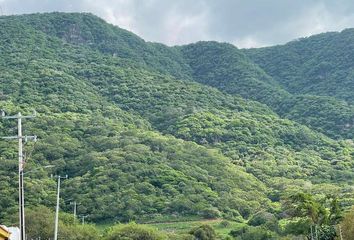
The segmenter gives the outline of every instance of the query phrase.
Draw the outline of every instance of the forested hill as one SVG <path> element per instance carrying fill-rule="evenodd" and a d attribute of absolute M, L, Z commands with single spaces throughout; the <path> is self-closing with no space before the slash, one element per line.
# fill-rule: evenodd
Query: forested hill
<path fill-rule="evenodd" d="M 148 71 L 133 61 L 105 55 L 84 46 L 71 45 L 58 38 L 37 30 L 16 18 L 6 18 L 0 20 L 1 72 L 1 108 L 12 114 L 20 110 L 27 114 L 34 108 L 40 114 L 36 120 L 25 122 L 26 134 L 37 134 L 41 140 L 34 146 L 29 144 L 26 148 L 30 157 L 26 166 L 26 171 L 34 170 L 26 176 L 26 199 L 29 207 L 40 204 L 52 207 L 55 203 L 55 181 L 49 178 L 49 174 L 67 174 L 71 177 L 63 183 L 62 208 L 67 210 L 71 207 L 65 203 L 68 198 L 80 201 L 79 212 L 90 215 L 90 221 L 124 221 L 149 219 L 162 215 L 198 216 L 203 217 L 225 214 L 235 217 L 241 217 L 240 212 L 247 215 L 269 201 L 266 197 L 266 188 L 262 182 L 239 166 L 232 165 L 231 160 L 215 150 L 211 150 L 194 143 L 177 139 L 172 136 L 164 136 L 151 128 L 151 123 L 140 116 L 138 109 L 149 111 L 145 105 L 150 98 L 162 105 L 150 114 L 157 117 L 166 111 L 162 107 L 164 103 L 173 110 L 174 101 L 186 110 L 187 104 L 177 90 L 191 96 L 190 102 L 202 107 L 207 106 L 210 98 L 219 106 L 224 99 L 222 94 L 214 90 L 199 85 L 176 81 L 170 77 L 153 71 Z M 16 212 L 16 143 L 1 141 L 1 216 L 2 221 Z M 248 105 L 231 97 L 229 105 L 242 110 L 262 108 L 256 104 Z M 15 122 L 1 121 L 1 131 L 3 135 L 14 135 Z M 64 16 L 69 19 L 80 15 L 55 14 L 59 23 Z M 47 174 L 45 166 L 55 165 Z M 236 207 L 234 201 L 240 202 Z M 175 95 L 163 90 L 167 89 Z"/>
<path fill-rule="evenodd" d="M 255 49 L 240 50 L 229 44 L 213 42 L 201 42 L 179 47 L 186 61 L 192 69 L 192 80 L 220 89 L 224 92 L 265 103 L 281 116 L 298 122 L 337 139 L 353 139 L 354 133 L 353 79 L 351 75 L 351 48 L 350 42 L 352 38 L 350 33 L 354 34 L 351 30 L 347 30 L 340 34 L 327 33 L 302 40 L 295 41 L 283 46 Z"/>
<path fill-rule="evenodd" d="M 90 222 L 123 221 L 192 216 L 215 218 L 220 217 L 246 222 L 258 211 L 267 211 L 280 218 L 284 217 L 281 201 L 295 193 L 305 191 L 315 194 L 335 194 L 339 196 L 344 207 L 352 206 L 354 199 L 353 191 L 350 186 L 354 179 L 354 152 L 352 138 L 353 107 L 348 99 L 312 92 L 290 91 L 260 60 L 264 50 L 240 50 L 228 43 L 202 42 L 185 46 L 173 47 L 147 42 L 132 33 L 109 24 L 91 14 L 48 13 L 0 17 L 0 108 L 12 114 L 20 110 L 25 113 L 34 108 L 40 113 L 37 119 L 25 121 L 26 134 L 36 134 L 41 139 L 36 145 L 28 144 L 29 158 L 25 169 L 34 170 L 26 176 L 27 203 L 29 207 L 36 205 L 54 206 L 55 183 L 49 174 L 69 174 L 69 179 L 63 182 L 62 207 L 67 212 L 70 208 L 65 199 L 80 199 L 79 213 L 89 215 Z M 0 182 L 0 221 L 12 221 L 6 217 L 16 212 L 16 143 L 0 141 Z M 7 120 L 0 123 L 1 135 L 13 135 L 15 123 Z M 55 168 L 44 168 L 53 164 Z"/>
<path fill-rule="evenodd" d="M 189 77 L 190 67 L 187 65 L 179 52 L 173 48 L 169 48 L 161 44 L 146 42 L 135 34 L 107 23 L 101 19 L 91 14 L 65 14 L 56 13 L 52 14 L 33 14 L 10 17 L 6 17 L 7 21 L 18 21 L 24 24 L 49 35 L 54 36 L 74 45 L 84 45 L 92 49 L 108 55 L 119 57 L 137 64 L 141 67 L 149 67 L 163 73 L 167 73 L 176 77 L 186 79 Z"/>
<path fill-rule="evenodd" d="M 258 49 L 252 49 L 246 50 L 246 54 L 260 66 L 289 92 L 297 94 L 307 94 L 325 96 L 331 96 L 339 99 L 346 100 L 349 104 L 354 104 L 354 81 L 353 74 L 354 68 L 352 63 L 354 59 L 353 55 L 354 51 L 354 29 L 347 29 L 341 32 L 326 33 L 296 40 L 284 45 Z"/>
<path fill-rule="evenodd" d="M 284 45 L 257 49 L 248 49 L 243 52 L 248 56 L 285 89 L 289 92 L 295 95 L 312 95 L 308 97 L 303 96 L 299 97 L 292 104 L 287 104 L 279 110 L 285 116 L 312 125 L 323 132 L 328 133 L 333 136 L 339 136 L 347 138 L 353 138 L 354 114 L 354 76 L 353 78 L 354 29 L 347 29 L 340 32 L 325 33 L 309 37 L 296 40 Z M 306 105 L 310 106 L 307 112 L 302 110 Z M 320 120 L 322 127 L 315 122 Z M 331 126 L 331 122 L 336 125 Z M 285 110 L 290 107 L 291 110 Z"/>

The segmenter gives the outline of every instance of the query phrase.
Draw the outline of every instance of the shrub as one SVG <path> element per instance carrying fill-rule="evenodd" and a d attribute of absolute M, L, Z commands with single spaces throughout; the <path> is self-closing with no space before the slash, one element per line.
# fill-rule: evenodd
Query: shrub
<path fill-rule="evenodd" d="M 211 226 L 207 225 L 204 225 L 197 227 L 191 230 L 189 233 L 194 236 L 197 240 L 212 240 L 216 239 L 216 234 L 214 230 Z"/>
<path fill-rule="evenodd" d="M 209 219 L 214 218 L 219 218 L 221 216 L 221 212 L 216 208 L 211 208 L 203 210 L 202 215 L 204 217 Z"/>
<path fill-rule="evenodd" d="M 254 226 L 259 226 L 271 221 L 276 221 L 276 219 L 274 215 L 270 213 L 262 211 L 263 212 L 259 212 L 253 215 L 251 219 L 248 221 L 249 225 Z"/>
<path fill-rule="evenodd" d="M 259 227 L 245 227 L 239 230 L 234 231 L 234 230 L 230 232 L 230 235 L 234 237 L 237 237 L 237 239 L 244 240 L 267 240 L 278 239 L 276 234 L 273 232 L 262 227 L 257 226 Z"/>
<path fill-rule="evenodd" d="M 131 224 L 126 224 L 124 225 L 120 224 L 115 226 L 111 228 L 107 235 L 106 240 L 166 240 L 167 236 L 159 232 L 154 228 L 148 226 L 135 224 L 136 223 L 129 223 Z"/>
<path fill-rule="evenodd" d="M 230 222 L 225 220 L 224 220 L 222 221 L 221 221 L 219 225 L 224 228 L 228 227 L 229 225 L 230 227 Z"/>

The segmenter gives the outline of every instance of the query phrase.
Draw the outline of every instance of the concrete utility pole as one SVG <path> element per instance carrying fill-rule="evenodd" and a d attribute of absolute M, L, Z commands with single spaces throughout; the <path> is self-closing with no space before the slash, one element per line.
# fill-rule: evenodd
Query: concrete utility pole
<path fill-rule="evenodd" d="M 85 223 L 85 218 L 89 217 L 87 216 L 89 215 L 82 215 L 80 216 L 82 220 L 82 225 L 86 224 Z"/>
<path fill-rule="evenodd" d="M 73 209 L 73 213 L 74 223 L 76 222 L 77 210 L 77 202 L 75 201 L 71 202 L 70 201 L 70 205 L 74 205 Z"/>
<path fill-rule="evenodd" d="M 56 176 L 58 180 L 57 187 L 57 197 L 56 210 L 55 221 L 55 225 L 54 240 L 57 240 L 58 238 L 58 223 L 59 211 L 59 207 L 60 191 L 60 187 L 61 179 L 66 179 L 68 178 L 67 174 L 65 177 L 61 177 L 60 175 L 58 176 Z"/>
<path fill-rule="evenodd" d="M 1 109 L 1 117 L 4 119 L 17 119 L 18 125 L 18 132 L 17 136 L 1 137 L 4 139 L 12 140 L 13 139 L 17 139 L 18 141 L 18 167 L 19 189 L 19 220 L 20 236 L 20 240 L 26 240 L 25 227 L 25 221 L 24 198 L 24 180 L 23 182 L 24 168 L 25 162 L 23 152 L 23 138 L 26 142 L 29 140 L 37 141 L 37 136 L 23 136 L 22 133 L 22 119 L 30 118 L 34 118 L 36 114 L 35 115 L 35 111 L 33 115 L 28 116 L 24 116 L 19 112 L 18 114 L 11 116 L 6 116 L 5 112 Z"/>

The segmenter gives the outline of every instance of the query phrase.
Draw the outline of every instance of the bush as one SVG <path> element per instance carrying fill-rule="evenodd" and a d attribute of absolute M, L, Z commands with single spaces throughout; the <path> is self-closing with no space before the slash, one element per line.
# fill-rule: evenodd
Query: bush
<path fill-rule="evenodd" d="M 301 220 L 289 222 L 285 227 L 284 233 L 286 234 L 297 235 L 306 235 L 308 234 L 310 229 L 311 223 L 309 219 L 299 219 Z"/>
<path fill-rule="evenodd" d="M 167 236 L 159 232 L 154 228 L 148 226 L 135 224 L 136 223 L 131 223 L 129 224 L 121 225 L 117 225 L 111 228 L 107 235 L 106 240 L 167 240 Z"/>
<path fill-rule="evenodd" d="M 272 213 L 262 211 L 257 213 L 248 221 L 249 225 L 254 226 L 261 226 L 261 225 L 265 228 L 276 232 L 280 231 L 277 219 Z"/>
<path fill-rule="evenodd" d="M 238 239 L 243 240 L 267 240 L 278 239 L 276 234 L 273 232 L 266 229 L 262 227 L 245 227 L 239 230 L 234 230 L 230 232 L 230 235 Z"/>
<path fill-rule="evenodd" d="M 198 227 L 197 227 L 191 230 L 189 233 L 195 237 L 196 239 L 201 240 L 212 240 L 216 239 L 216 234 L 214 230 L 211 226 L 207 225 L 203 225 Z"/>
<path fill-rule="evenodd" d="M 253 215 L 252 218 L 248 221 L 249 225 L 254 226 L 259 226 L 264 224 L 268 222 L 272 222 L 276 221 L 276 217 L 272 214 L 267 212 L 262 212 L 264 211 L 260 212 L 259 212 Z"/>
<path fill-rule="evenodd" d="M 224 220 L 222 221 L 221 221 L 219 225 L 224 228 L 228 227 L 229 225 L 230 227 L 230 222 L 225 220 Z"/>
<path fill-rule="evenodd" d="M 211 208 L 203 210 L 202 215 L 205 218 L 210 219 L 215 218 L 219 218 L 221 216 L 221 212 L 216 208 Z"/>
<path fill-rule="evenodd" d="M 243 228 L 232 230 L 230 231 L 229 235 L 233 237 L 236 237 L 241 235 L 247 231 L 247 227 L 243 227 Z"/>

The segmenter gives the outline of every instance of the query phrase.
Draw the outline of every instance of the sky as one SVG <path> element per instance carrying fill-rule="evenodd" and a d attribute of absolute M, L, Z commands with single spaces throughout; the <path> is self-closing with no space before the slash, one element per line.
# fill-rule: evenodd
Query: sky
<path fill-rule="evenodd" d="M 240 48 L 262 47 L 285 43 L 289 41 L 319 33 L 331 31 L 340 31 L 346 28 L 354 27 L 354 0 L 348 0 L 0 0 L 0 14 L 7 15 L 29 13 L 58 11 L 63 12 L 90 12 L 104 19 L 108 22 L 133 32 L 148 41 L 159 42 L 172 46 L 186 44 L 202 40 L 213 40 L 232 43 Z"/>

